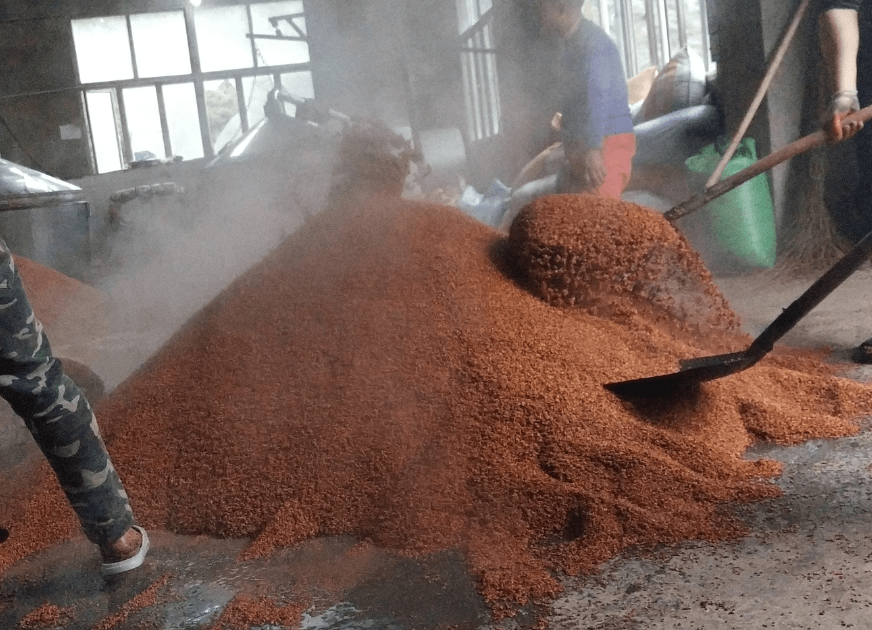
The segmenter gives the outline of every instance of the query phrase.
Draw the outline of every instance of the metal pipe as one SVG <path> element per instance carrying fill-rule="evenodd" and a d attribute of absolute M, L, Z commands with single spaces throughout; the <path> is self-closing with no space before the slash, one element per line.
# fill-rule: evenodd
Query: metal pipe
<path fill-rule="evenodd" d="M 600 25 L 607 34 L 611 36 L 611 30 L 609 22 L 609 17 L 607 4 L 607 0 L 598 0 L 598 6 L 600 18 Z"/>
<path fill-rule="evenodd" d="M 686 12 L 686 8 L 684 4 L 685 0 L 676 0 L 676 13 L 679 42 L 679 48 L 682 48 L 687 45 L 687 35 Z"/>
<path fill-rule="evenodd" d="M 648 31 L 648 45 L 651 64 L 658 68 L 663 66 L 658 45 L 658 39 L 656 36 L 657 31 L 657 26 L 655 4 L 655 0 L 645 0 L 645 11 L 646 23 Z"/>
<path fill-rule="evenodd" d="M 634 17 L 632 7 L 631 0 L 618 0 L 619 2 L 622 30 L 627 61 L 627 66 L 626 70 L 629 76 L 634 76 L 638 71 L 638 64 L 636 56 Z"/>
<path fill-rule="evenodd" d="M 157 99 L 159 115 L 161 125 L 163 141 L 164 145 L 165 157 L 172 158 L 174 154 L 172 148 L 164 96 L 163 94 L 162 85 L 158 84 L 155 86 Z"/>
<path fill-rule="evenodd" d="M 235 83 L 236 87 L 238 108 L 240 119 L 241 132 L 246 133 L 249 129 L 249 124 L 247 110 L 247 105 L 245 101 L 244 85 L 241 77 L 236 77 Z M 252 90 L 255 88 L 252 85 Z"/>
<path fill-rule="evenodd" d="M 666 63 L 672 57 L 672 53 L 669 35 L 668 13 L 667 11 L 666 0 L 658 0 L 657 4 L 659 25 L 658 37 L 661 48 L 663 52 L 663 62 Z"/>
<path fill-rule="evenodd" d="M 132 143 L 128 123 L 123 95 L 123 91 L 120 87 L 115 90 L 122 130 L 122 149 L 124 162 L 128 164 L 133 161 Z"/>
<path fill-rule="evenodd" d="M 701 37 L 706 71 L 708 72 L 712 63 L 711 50 L 707 12 L 707 0 L 699 0 L 701 27 Z"/>
<path fill-rule="evenodd" d="M 194 19 L 193 7 L 187 5 L 184 12 L 190 59 L 200 126 L 201 138 L 206 159 L 214 157 L 215 153 L 208 121 L 208 115 L 205 96 L 205 91 Z"/>

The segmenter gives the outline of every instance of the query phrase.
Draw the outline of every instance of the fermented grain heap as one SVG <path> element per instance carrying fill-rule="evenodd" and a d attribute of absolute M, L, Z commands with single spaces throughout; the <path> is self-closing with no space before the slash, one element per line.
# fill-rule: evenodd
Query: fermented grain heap
<path fill-rule="evenodd" d="M 580 306 L 588 310 L 610 308 L 616 313 L 616 306 L 644 309 L 651 316 L 669 317 L 676 327 L 699 333 L 711 329 L 731 331 L 739 329 L 739 321 L 713 283 L 711 276 L 696 252 L 676 230 L 658 214 L 637 205 L 592 196 L 581 199 L 571 194 L 536 200 L 522 210 L 511 225 L 508 244 L 512 264 L 532 292 L 550 304 L 557 306 Z"/>
<path fill-rule="evenodd" d="M 759 500 L 779 493 L 765 478 L 779 473 L 776 463 L 745 461 L 739 457 L 754 438 L 787 442 L 852 433 L 854 417 L 872 404 L 869 388 L 830 375 L 824 364 L 775 352 L 753 369 L 706 385 L 697 397 L 640 410 L 620 401 L 601 387 L 605 382 L 672 371 L 680 358 L 745 347 L 749 338 L 734 331 L 735 318 L 705 275 L 696 275 L 705 299 L 718 305 L 719 334 L 694 337 L 691 326 L 674 324 L 668 302 L 641 310 L 612 296 L 588 294 L 583 306 L 555 307 L 538 298 L 507 272 L 520 244 L 448 207 L 372 199 L 372 203 L 333 207 L 316 216 L 261 263 L 239 278 L 173 337 L 158 354 L 110 395 L 97 410 L 109 447 L 144 526 L 182 533 L 253 539 L 246 557 L 262 555 L 313 536 L 350 533 L 411 554 L 463 548 L 493 608 L 550 596 L 560 589 L 551 571 L 574 573 L 592 570 L 627 547 L 697 538 L 720 539 L 741 533 L 741 525 L 717 513 L 719 503 Z M 560 228 L 590 212 L 586 238 L 607 246 L 616 267 L 652 245 L 684 251 L 672 261 L 687 278 L 699 273 L 699 263 L 674 231 L 653 228 L 663 218 L 635 205 L 556 197 L 537 202 L 541 235 L 549 219 Z M 43 491 L 24 490 L 0 512 L 14 536 L 0 548 L 0 567 L 75 531 L 69 508 L 53 484 Z M 623 248 L 613 239 L 618 220 L 634 236 Z M 632 288 L 604 280 L 596 289 L 632 294 Z"/>

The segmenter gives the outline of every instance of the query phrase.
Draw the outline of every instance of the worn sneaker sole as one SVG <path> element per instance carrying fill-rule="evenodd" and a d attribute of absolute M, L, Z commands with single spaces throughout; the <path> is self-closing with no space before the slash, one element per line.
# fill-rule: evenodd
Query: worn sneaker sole
<path fill-rule="evenodd" d="M 103 563 L 101 566 L 101 573 L 105 576 L 119 574 L 136 568 L 142 565 L 149 549 L 149 539 L 147 533 L 142 527 L 134 525 L 133 529 L 140 533 L 142 539 L 140 547 L 136 554 L 130 558 L 118 562 L 110 563 Z"/>
<path fill-rule="evenodd" d="M 852 353 L 851 358 L 853 362 L 863 364 L 872 364 L 872 339 L 870 339 L 865 341 L 855 348 Z"/>

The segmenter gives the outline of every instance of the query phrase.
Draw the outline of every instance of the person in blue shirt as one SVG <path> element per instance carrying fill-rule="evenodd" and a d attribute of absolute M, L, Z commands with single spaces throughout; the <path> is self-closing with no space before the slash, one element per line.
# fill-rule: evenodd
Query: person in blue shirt
<path fill-rule="evenodd" d="M 560 119 L 560 134 L 567 162 L 560 174 L 558 188 L 560 192 L 588 192 L 618 199 L 629 181 L 632 170 L 632 159 L 635 152 L 635 140 L 624 71 L 616 44 L 601 28 L 582 15 L 584 0 L 540 0 L 539 11 L 541 28 L 561 39 L 562 48 L 557 76 Z"/>
<path fill-rule="evenodd" d="M 541 33 L 558 37 L 560 52 L 554 80 L 561 146 L 549 160 L 559 165 L 557 173 L 526 183 L 513 192 L 500 221 L 500 226 L 507 229 L 520 209 L 537 197 L 555 193 L 586 193 L 619 200 L 630 179 L 636 147 L 636 140 L 629 106 L 626 79 L 617 46 L 607 33 L 583 15 L 584 0 L 537 0 Z"/>

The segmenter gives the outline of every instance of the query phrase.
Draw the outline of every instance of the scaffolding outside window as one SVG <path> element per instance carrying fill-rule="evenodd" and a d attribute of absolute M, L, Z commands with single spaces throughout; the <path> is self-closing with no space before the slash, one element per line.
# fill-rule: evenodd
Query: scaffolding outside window
<path fill-rule="evenodd" d="M 126 168 L 132 161 L 155 158 L 197 159 L 211 156 L 261 119 L 267 92 L 278 84 L 302 98 L 314 97 L 303 0 L 278 1 L 85 19 L 71 21 L 77 68 L 88 122 L 95 170 L 100 173 Z"/>

